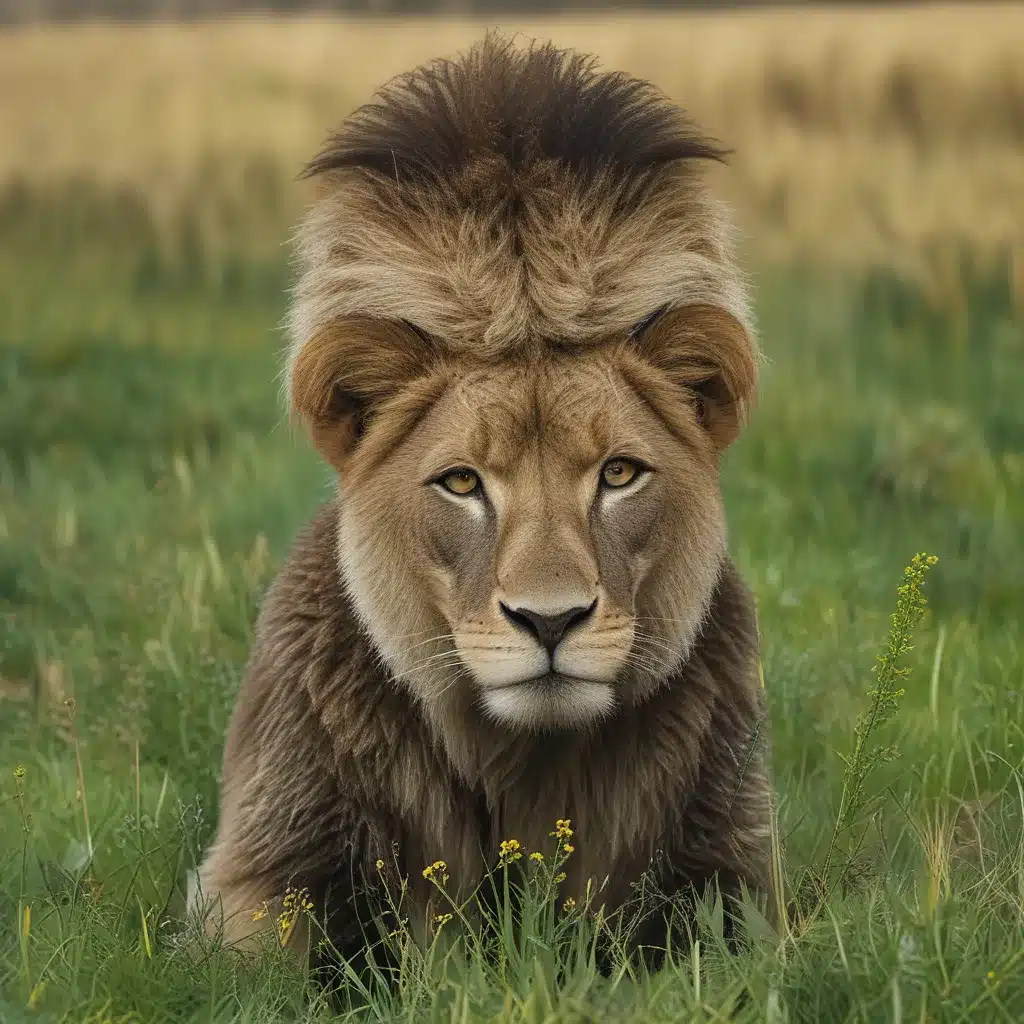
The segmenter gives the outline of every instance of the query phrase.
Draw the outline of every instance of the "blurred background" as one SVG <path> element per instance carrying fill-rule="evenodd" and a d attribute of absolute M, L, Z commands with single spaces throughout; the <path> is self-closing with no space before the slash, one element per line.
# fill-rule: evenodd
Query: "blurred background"
<path fill-rule="evenodd" d="M 10 188 L 94 187 L 97 198 L 134 197 L 162 233 L 183 208 L 203 206 L 197 228 L 212 253 L 262 228 L 275 240 L 308 194 L 292 179 L 331 127 L 391 75 L 433 56 L 454 54 L 492 26 L 595 52 L 605 64 L 651 78 L 735 152 L 718 186 L 739 206 L 745 233 L 760 255 L 772 258 L 826 258 L 842 266 L 885 262 L 943 287 L 953 253 L 967 246 L 980 257 L 1021 265 L 1024 237 L 1024 5 L 777 5 L 750 3 L 632 5 L 501 0 L 369 0 L 365 2 L 260 4 L 229 0 L 0 0 L 0 165 L 0 178 Z"/>
<path fill-rule="evenodd" d="M 419 0 L 301 0 L 278 2 L 251 0 L 3 0 L 0 9 L 9 20 L 30 21 L 44 18 L 74 20 L 100 15 L 130 18 L 207 17 L 240 12 L 256 12 L 282 14 L 298 12 L 389 13 L 406 14 L 447 12 L 460 15 L 526 12 L 538 13 L 661 8 L 667 10 L 784 6 L 775 0 L 640 0 L 615 3 L 607 0 Z M 877 6 L 895 5 L 897 0 L 794 0 L 785 6 Z"/>

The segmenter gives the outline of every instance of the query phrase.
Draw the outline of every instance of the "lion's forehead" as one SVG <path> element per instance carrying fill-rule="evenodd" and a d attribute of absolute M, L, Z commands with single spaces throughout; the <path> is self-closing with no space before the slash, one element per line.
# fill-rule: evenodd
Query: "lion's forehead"
<path fill-rule="evenodd" d="M 530 464 L 539 461 L 569 472 L 590 468 L 618 440 L 635 433 L 644 415 L 634 394 L 606 362 L 596 359 L 582 364 L 566 360 L 514 365 L 468 373 L 441 401 L 425 431 L 442 448 L 450 447 L 462 450 L 477 465 L 509 477 Z"/>
<path fill-rule="evenodd" d="M 613 213 L 601 195 L 582 195 L 569 189 L 560 194 L 524 195 L 517 216 L 482 205 L 452 210 L 441 204 L 381 209 L 380 199 L 354 186 L 318 203 L 300 232 L 299 261 L 309 269 L 299 279 L 292 315 L 293 340 L 298 342 L 323 324 L 339 317 L 362 315 L 407 319 L 440 339 L 453 351 L 497 354 L 526 340 L 550 339 L 581 344 L 625 328 L 667 302 L 706 303 L 730 312 L 745 324 L 748 318 L 745 290 L 727 250 L 727 226 L 713 205 L 687 188 L 665 193 L 626 213 Z"/>

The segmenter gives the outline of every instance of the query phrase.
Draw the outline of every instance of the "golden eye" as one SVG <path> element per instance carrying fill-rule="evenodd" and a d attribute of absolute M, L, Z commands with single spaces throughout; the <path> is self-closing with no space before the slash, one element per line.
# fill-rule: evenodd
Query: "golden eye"
<path fill-rule="evenodd" d="M 619 488 L 626 486 L 636 478 L 640 468 L 637 463 L 626 459 L 611 459 L 603 467 L 601 473 L 602 482 L 608 487 Z"/>
<path fill-rule="evenodd" d="M 441 483 L 447 490 L 456 495 L 463 496 L 473 493 L 479 487 L 479 477 L 469 469 L 458 469 L 450 472 L 442 478 Z"/>

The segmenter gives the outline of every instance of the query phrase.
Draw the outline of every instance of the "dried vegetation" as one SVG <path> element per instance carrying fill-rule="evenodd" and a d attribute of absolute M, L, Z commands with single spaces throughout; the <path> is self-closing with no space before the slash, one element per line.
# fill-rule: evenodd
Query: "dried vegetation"
<path fill-rule="evenodd" d="M 501 28 L 595 52 L 603 62 L 654 80 L 735 151 L 730 169 L 718 172 L 722 188 L 738 205 L 753 249 L 771 257 L 826 258 L 841 265 L 890 263 L 905 271 L 922 270 L 941 289 L 962 249 L 1006 266 L 1024 292 L 1024 7 L 967 4 L 890 10 L 786 10 L 752 13 L 626 16 L 503 22 Z M 24 186 L 85 180 L 140 192 L 159 225 L 183 208 L 203 208 L 202 230 L 206 244 L 237 235 L 258 216 L 276 245 L 306 192 L 291 180 L 330 128 L 390 75 L 435 55 L 452 54 L 478 38 L 488 25 L 474 20 L 236 20 L 194 25 L 103 25 L 11 29 L 0 35 L 0 180 Z"/>

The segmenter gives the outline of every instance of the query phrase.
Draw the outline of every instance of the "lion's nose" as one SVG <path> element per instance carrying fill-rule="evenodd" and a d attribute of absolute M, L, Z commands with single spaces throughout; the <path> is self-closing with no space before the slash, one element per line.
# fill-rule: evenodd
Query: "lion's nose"
<path fill-rule="evenodd" d="M 569 629 L 587 619 L 593 612 L 597 602 L 596 598 L 590 605 L 573 607 L 556 614 L 542 614 L 525 607 L 511 608 L 501 602 L 501 611 L 513 623 L 526 629 L 535 636 L 550 656 Z"/>

